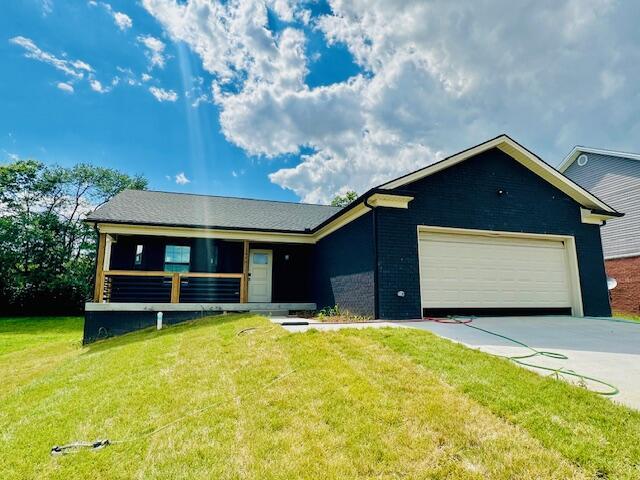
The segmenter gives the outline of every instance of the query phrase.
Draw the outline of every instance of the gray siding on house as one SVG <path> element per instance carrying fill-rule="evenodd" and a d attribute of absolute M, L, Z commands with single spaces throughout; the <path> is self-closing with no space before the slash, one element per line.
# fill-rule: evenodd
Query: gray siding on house
<path fill-rule="evenodd" d="M 564 174 L 582 187 L 590 191 L 615 209 L 625 214 L 624 217 L 608 222 L 601 230 L 604 254 L 606 258 L 625 256 L 640 255 L 640 161 L 637 160 L 592 153 L 586 153 L 588 160 L 587 165 L 579 166 L 576 160 L 565 170 Z"/>

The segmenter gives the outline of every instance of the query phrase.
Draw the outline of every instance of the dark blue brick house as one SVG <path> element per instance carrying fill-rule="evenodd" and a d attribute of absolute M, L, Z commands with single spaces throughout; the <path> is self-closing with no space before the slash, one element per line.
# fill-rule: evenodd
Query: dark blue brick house
<path fill-rule="evenodd" d="M 88 217 L 100 234 L 94 301 L 86 304 L 85 341 L 151 325 L 160 311 L 169 323 L 223 311 L 288 311 L 317 309 L 335 305 L 359 315 L 385 319 L 412 319 L 428 314 L 529 314 L 564 313 L 579 316 L 608 316 L 610 311 L 600 234 L 600 225 L 622 215 L 531 153 L 505 134 L 366 192 L 346 208 L 247 199 L 141 191 L 124 191 Z"/>

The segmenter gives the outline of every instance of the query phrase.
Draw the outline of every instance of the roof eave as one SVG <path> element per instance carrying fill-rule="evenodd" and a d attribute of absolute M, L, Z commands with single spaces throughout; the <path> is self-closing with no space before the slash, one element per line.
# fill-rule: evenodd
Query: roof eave
<path fill-rule="evenodd" d="M 102 224 L 125 225 L 136 225 L 163 228 L 188 228 L 210 230 L 216 230 L 237 231 L 263 233 L 271 233 L 294 234 L 298 235 L 311 233 L 312 229 L 299 230 L 281 229 L 274 229 L 238 227 L 203 225 L 191 224 L 174 224 L 153 222 L 149 222 L 114 220 L 105 218 L 101 219 L 92 219 L 88 218 L 83 221 L 95 225 Z"/>

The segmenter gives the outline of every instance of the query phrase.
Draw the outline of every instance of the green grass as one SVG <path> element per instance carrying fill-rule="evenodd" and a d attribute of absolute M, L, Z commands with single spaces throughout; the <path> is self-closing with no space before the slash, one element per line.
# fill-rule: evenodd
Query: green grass
<path fill-rule="evenodd" d="M 237 315 L 211 318 L 156 331 L 143 331 L 81 347 L 81 319 L 0 319 L 0 478 L 229 478 L 312 478 L 638 478 L 640 474 L 640 413 L 616 405 L 589 392 L 524 370 L 506 361 L 449 342 L 421 330 L 389 329 L 290 334 L 259 316 Z M 48 451 L 55 444 L 102 438 L 133 440 L 96 451 L 51 458 Z M 241 336 L 236 333 L 247 327 L 260 327 Z M 150 432 L 175 421 L 155 434 Z M 273 379 L 291 371 L 273 384 Z"/>
<path fill-rule="evenodd" d="M 628 313 L 620 312 L 614 312 L 612 317 L 616 318 L 633 321 L 640 322 L 640 315 L 636 315 Z"/>

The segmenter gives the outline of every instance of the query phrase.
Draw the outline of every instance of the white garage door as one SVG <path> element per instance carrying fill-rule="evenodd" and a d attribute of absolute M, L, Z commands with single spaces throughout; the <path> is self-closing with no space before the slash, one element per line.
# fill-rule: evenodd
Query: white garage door
<path fill-rule="evenodd" d="M 516 238 L 461 234 L 449 234 L 420 232 L 419 240 L 421 288 L 423 308 L 561 308 L 572 306 L 572 292 L 566 247 L 563 241 L 549 240 L 535 240 Z"/>

